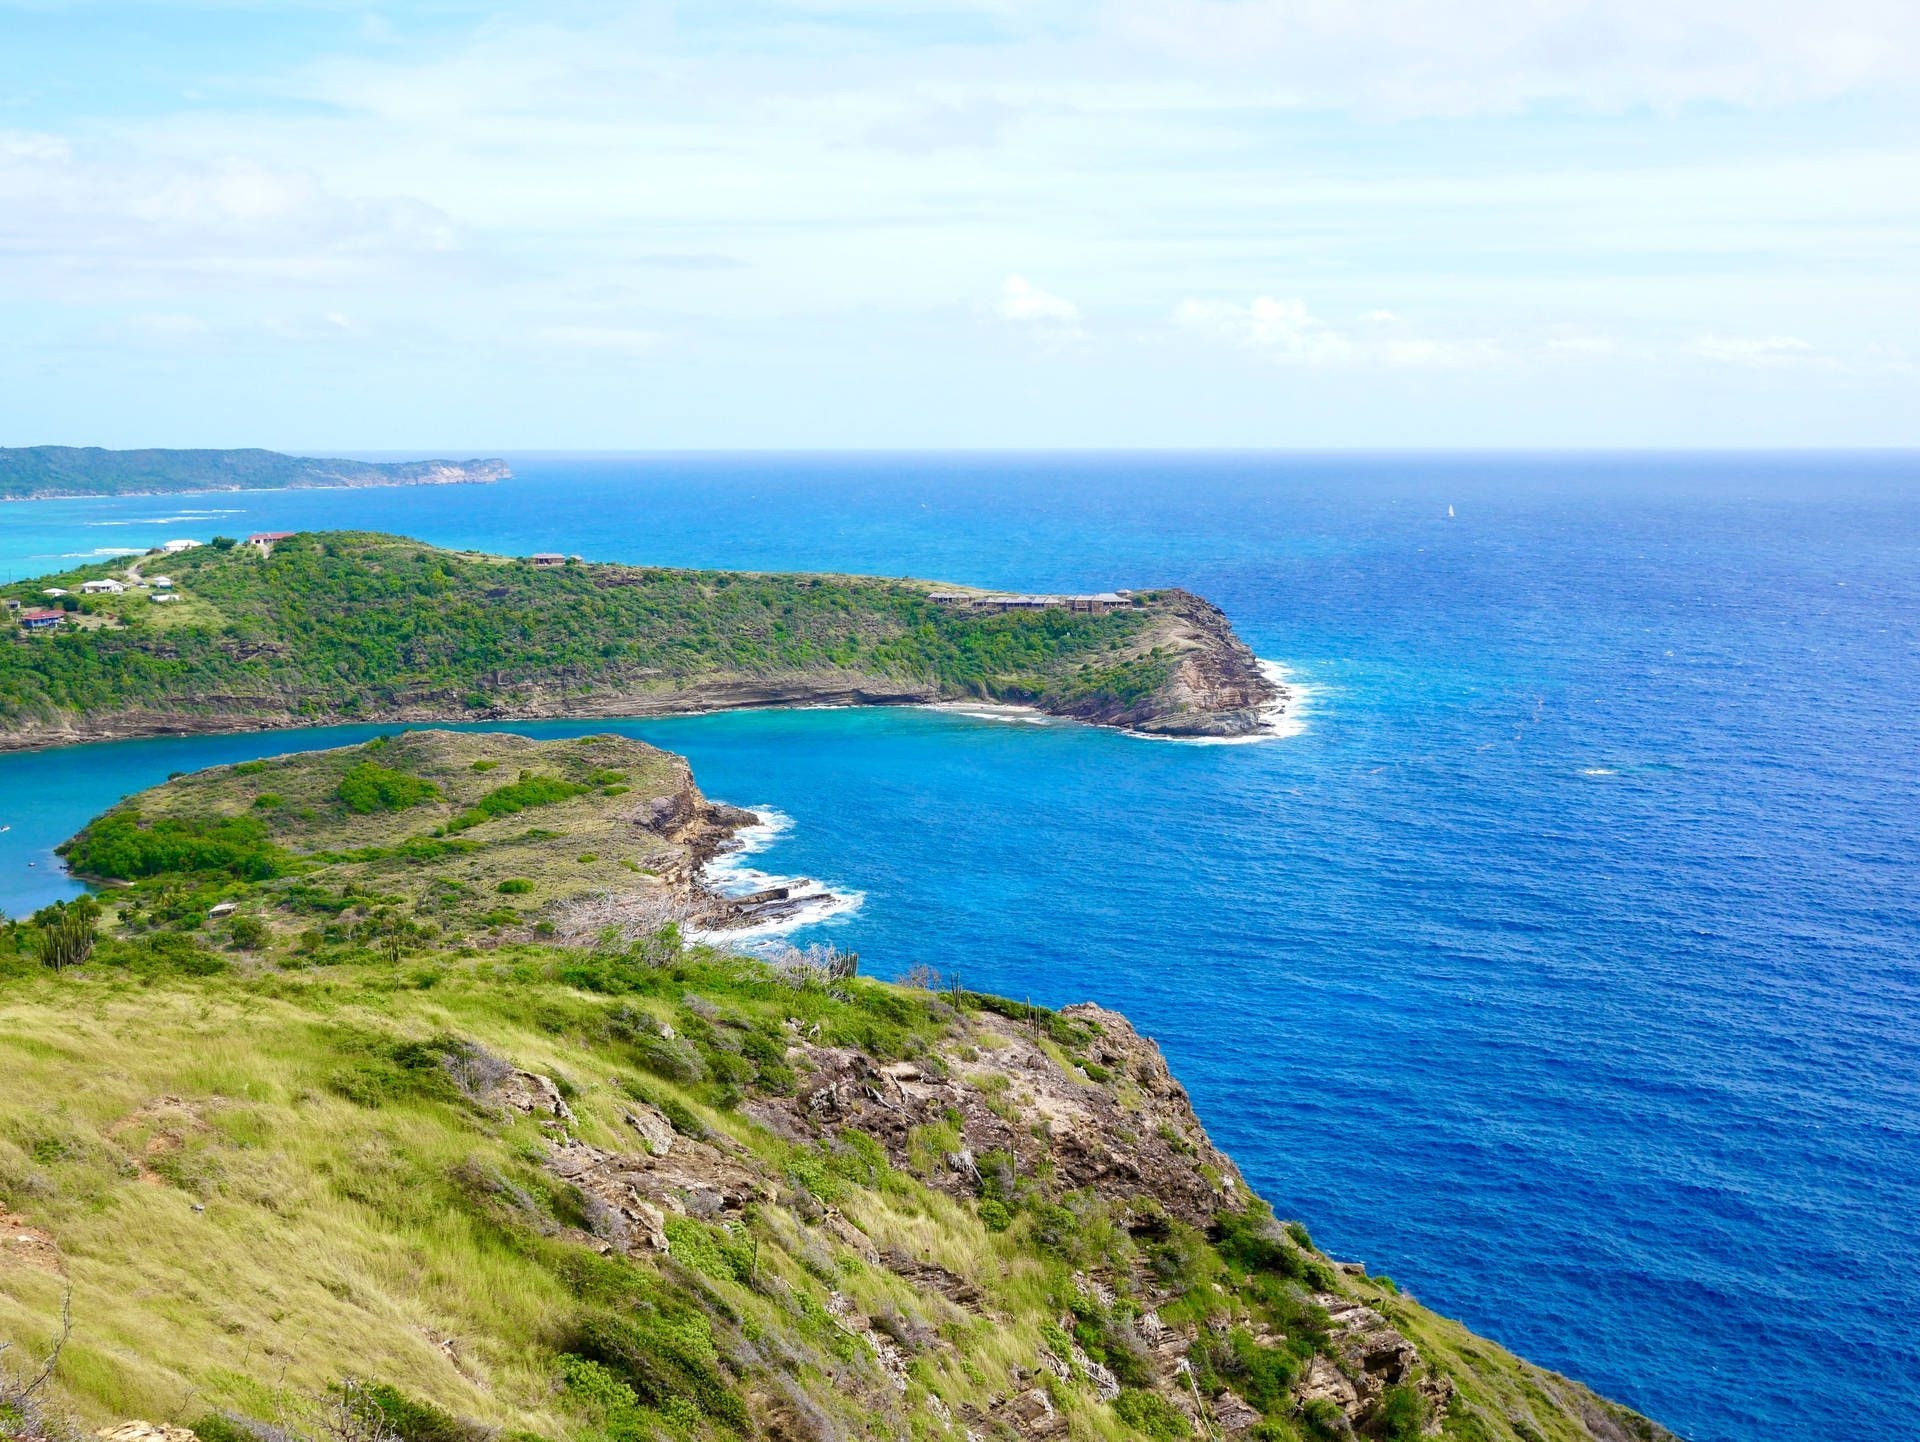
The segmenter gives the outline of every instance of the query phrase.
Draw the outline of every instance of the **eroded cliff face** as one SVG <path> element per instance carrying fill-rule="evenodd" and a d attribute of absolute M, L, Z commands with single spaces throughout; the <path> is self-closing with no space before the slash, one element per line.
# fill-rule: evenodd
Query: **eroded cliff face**
<path fill-rule="evenodd" d="M 966 1206 L 1032 1192 L 1092 1199 L 1126 1227 L 1131 1243 L 1123 1270 L 1091 1261 L 1074 1272 L 1073 1300 L 1047 1320 L 1058 1340 L 1006 1365 L 990 1408 L 922 1398 L 947 1434 L 1053 1440 L 1075 1434 L 1072 1399 L 1081 1395 L 1139 1417 L 1143 1391 L 1194 1437 L 1561 1437 L 1604 1442 L 1672 1442 L 1667 1432 L 1572 1383 L 1499 1354 L 1524 1383 L 1521 1399 L 1487 1387 L 1455 1349 L 1414 1339 L 1428 1313 L 1353 1263 L 1332 1263 L 1261 1207 L 1229 1158 L 1214 1147 L 1157 1048 L 1117 1013 L 1086 1003 L 1025 1019 L 976 1009 L 928 1056 L 889 1061 L 791 1029 L 785 1059 L 800 1080 L 790 1093 L 747 1100 L 743 1115 L 788 1144 L 829 1150 L 859 1138 L 879 1143 L 889 1163 Z M 558 1095 L 552 1097 L 548 1168 L 602 1208 L 600 1235 L 611 1252 L 671 1255 L 673 1216 L 735 1224 L 781 1212 L 792 1234 L 891 1273 L 912 1290 L 913 1305 L 870 1314 L 836 1291 L 826 1304 L 841 1325 L 871 1348 L 878 1367 L 860 1399 L 903 1429 L 912 1426 L 909 1386 L 918 1358 L 944 1352 L 957 1363 L 955 1332 L 1005 1316 L 1003 1278 L 955 1269 L 928 1247 L 917 1253 L 756 1164 L 755 1152 L 722 1134 L 687 1137 L 660 1110 L 641 1101 L 622 1108 L 632 1145 L 608 1150 L 575 1140 Z M 1181 1227 L 1240 1236 L 1251 1256 L 1290 1275 L 1298 1321 L 1315 1339 L 1279 1396 L 1257 1379 L 1261 1354 L 1300 1356 L 1299 1340 L 1232 1306 L 1194 1318 L 1160 1247 Z M 776 1400 L 760 1421 L 770 1436 L 810 1440 L 832 1434 L 818 1419 Z M 1258 1407 L 1233 1388 L 1249 1371 L 1250 1348 Z"/>
<path fill-rule="evenodd" d="M 1062 709 L 1078 718 L 1143 733 L 1179 737 L 1250 737 L 1269 731 L 1287 700 L 1286 692 L 1264 670 L 1221 610 L 1200 596 L 1181 590 L 1157 592 L 1153 619 L 1134 647 L 1135 654 L 1165 657 L 1166 679 L 1149 695 L 1127 704 L 1094 701 Z"/>

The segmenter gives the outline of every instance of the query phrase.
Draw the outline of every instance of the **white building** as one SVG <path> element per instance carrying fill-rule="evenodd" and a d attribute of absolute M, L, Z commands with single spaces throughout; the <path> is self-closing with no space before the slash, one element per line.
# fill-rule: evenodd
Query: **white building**
<path fill-rule="evenodd" d="M 65 588 L 53 587 L 43 590 L 42 595 L 51 598 L 57 598 L 66 596 L 70 594 Z"/>
<path fill-rule="evenodd" d="M 174 583 L 170 577 L 164 576 L 156 576 L 149 579 L 148 584 L 156 589 L 169 589 L 173 587 Z"/>
<path fill-rule="evenodd" d="M 83 583 L 80 590 L 85 594 L 123 594 L 126 588 L 124 584 L 118 581 L 110 579 L 99 579 Z"/>
<path fill-rule="evenodd" d="M 165 554 L 176 554 L 196 548 L 201 543 L 190 539 L 177 539 L 166 542 L 161 548 Z"/>
<path fill-rule="evenodd" d="M 175 602 L 180 599 L 177 592 L 155 592 L 150 596 L 150 600 L 155 603 L 166 603 Z"/>

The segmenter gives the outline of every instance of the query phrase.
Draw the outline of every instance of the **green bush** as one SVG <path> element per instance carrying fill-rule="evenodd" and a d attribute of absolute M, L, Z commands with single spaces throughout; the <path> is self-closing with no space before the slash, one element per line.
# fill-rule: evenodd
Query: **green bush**
<path fill-rule="evenodd" d="M 557 778 L 523 773 L 519 780 L 491 791 L 449 824 L 449 830 L 463 830 L 534 807 L 555 804 L 587 793 L 593 788 Z"/>
<path fill-rule="evenodd" d="M 1192 1435 L 1188 1418 L 1157 1392 L 1130 1388 L 1122 1390 L 1112 1403 L 1115 1414 L 1125 1423 L 1150 1437 L 1166 1442 L 1177 1442 Z"/>
<path fill-rule="evenodd" d="M 1322 1397 L 1307 1403 L 1300 1414 L 1310 1436 L 1331 1442 L 1351 1435 L 1344 1413 L 1338 1405 L 1330 1399 Z"/>
<path fill-rule="evenodd" d="M 223 873 L 241 880 L 260 881 L 284 874 L 292 859 L 270 841 L 263 823 L 254 817 L 162 818 L 145 825 L 136 810 L 114 812 L 94 822 L 61 850 L 75 872 L 118 880 L 133 880 L 168 874 Z"/>
<path fill-rule="evenodd" d="M 728 1229 L 709 1225 L 692 1218 L 675 1215 L 666 1218 L 665 1227 L 671 1254 L 678 1261 L 719 1281 L 747 1281 L 753 1267 L 754 1255 L 752 1245 Z"/>
<path fill-rule="evenodd" d="M 1247 1402 L 1262 1411 L 1268 1411 L 1287 1402 L 1291 1385 L 1300 1370 L 1300 1361 L 1281 1348 L 1262 1345 L 1243 1329 L 1235 1329 L 1228 1337 L 1228 1356 L 1222 1369 L 1233 1378 L 1236 1388 Z"/>
<path fill-rule="evenodd" d="M 989 1231 L 997 1233 L 1004 1232 L 1010 1227 L 1014 1215 L 1003 1202 L 993 1198 L 988 1198 L 979 1203 L 979 1216 L 982 1223 Z"/>
<path fill-rule="evenodd" d="M 1257 1201 L 1243 1211 L 1222 1211 L 1214 1216 L 1210 1237 L 1222 1258 L 1246 1272 L 1265 1272 L 1288 1278 L 1301 1278 L 1306 1272 L 1305 1262 L 1298 1249 L 1290 1243 L 1292 1228 L 1280 1229 L 1275 1226 L 1270 1210 Z"/>
<path fill-rule="evenodd" d="M 1403 1384 L 1388 1388 L 1382 1396 L 1370 1424 L 1380 1437 L 1389 1442 L 1413 1442 L 1421 1436 L 1429 1418 L 1429 1406 L 1425 1397 L 1412 1387 Z"/>
<path fill-rule="evenodd" d="M 639 1404 L 664 1410 L 676 1398 L 684 1398 L 709 1419 L 738 1430 L 746 1430 L 746 1408 L 722 1370 L 706 1317 L 688 1308 L 671 1310 L 663 1308 L 626 1315 L 594 1313 L 575 1323 L 562 1351 L 596 1363 L 632 1390 Z"/>
<path fill-rule="evenodd" d="M 643 1419 L 637 1395 L 632 1387 L 600 1363 L 571 1354 L 563 1354 L 559 1359 L 559 1368 L 564 1388 L 569 1400 L 591 1417 L 608 1437 L 619 1442 L 642 1435 Z"/>
<path fill-rule="evenodd" d="M 504 894 L 526 894 L 532 892 L 534 888 L 534 884 L 531 880 L 523 878 L 510 878 L 500 882 L 497 887 L 497 891 Z"/>
<path fill-rule="evenodd" d="M 364 1421 L 375 1424 L 400 1442 L 478 1442 L 487 1434 L 433 1404 L 408 1397 L 390 1385 L 382 1383 L 342 1384 L 350 1410 Z"/>
<path fill-rule="evenodd" d="M 433 782 L 366 760 L 352 767 L 343 777 L 336 788 L 335 796 L 356 814 L 403 810 L 440 798 L 440 788 Z"/>
<path fill-rule="evenodd" d="M 249 915 L 235 915 L 229 923 L 228 931 L 234 945 L 242 951 L 258 951 L 268 945 L 273 935 L 269 926 L 260 918 Z"/>
<path fill-rule="evenodd" d="M 190 1429 L 201 1442 L 258 1442 L 258 1434 L 244 1423 L 223 1414 L 210 1413 L 192 1423 Z"/>

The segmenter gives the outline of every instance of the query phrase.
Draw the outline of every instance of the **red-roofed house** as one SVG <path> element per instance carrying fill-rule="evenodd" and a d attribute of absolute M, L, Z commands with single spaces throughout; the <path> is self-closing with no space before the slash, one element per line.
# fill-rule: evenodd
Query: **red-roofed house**
<path fill-rule="evenodd" d="M 265 554 L 269 553 L 275 543 L 289 538 L 297 533 L 285 531 L 254 533 L 247 537 L 246 544 Z"/>
<path fill-rule="evenodd" d="M 64 618 L 64 612 L 52 609 L 36 609 L 22 612 L 19 619 L 22 628 L 31 631 L 40 631 L 56 629 Z"/>

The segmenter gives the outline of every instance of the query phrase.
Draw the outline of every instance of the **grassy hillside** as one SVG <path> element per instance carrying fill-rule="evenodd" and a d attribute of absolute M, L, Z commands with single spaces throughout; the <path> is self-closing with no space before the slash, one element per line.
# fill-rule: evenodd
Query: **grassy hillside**
<path fill-rule="evenodd" d="M 585 714 L 828 698 L 848 700 L 978 696 L 1030 701 L 1057 711 L 1174 729 L 1242 726 L 1270 693 L 1244 649 L 1210 607 L 1178 592 L 1146 596 L 1130 609 L 1094 617 L 1059 609 L 995 615 L 935 604 L 921 583 L 838 576 L 727 573 L 585 564 L 540 569 L 523 560 L 450 552 L 381 534 L 313 533 L 283 541 L 264 557 L 250 548 L 209 546 L 144 564 L 169 575 L 181 600 L 157 606 L 146 593 L 79 597 L 83 581 L 127 569 L 98 566 L 0 589 L 0 596 L 40 606 L 47 588 L 70 590 L 73 623 L 50 635 L 13 634 L 0 644 L 0 742 L 35 745 L 62 738 L 351 720 Z M 1173 683 L 1197 661 L 1231 680 L 1204 695 Z"/>
<path fill-rule="evenodd" d="M 419 853 L 408 872 L 356 877 L 335 856 L 429 840 L 480 803 L 440 739 L 404 739 L 263 769 L 229 768 L 137 798 L 139 843 L 97 822 L 73 849 L 110 851 L 130 883 L 0 932 L 0 1334 L 0 1431 L 31 1411 L 186 1423 L 199 1438 L 607 1439 L 778 1438 L 1263 1438 L 1658 1439 L 1660 1430 L 1434 1316 L 1387 1282 L 1328 1261 L 1297 1225 L 1280 1226 L 1208 1141 L 1155 1050 L 1116 1015 L 1085 1006 L 1052 1013 L 943 986 L 880 985 L 829 953 L 754 960 L 686 942 L 670 923 L 637 935 L 614 928 L 569 947 L 434 908 L 446 885 L 467 886 L 471 852 Z M 605 842 L 610 783 L 535 808 L 559 855 Z M 561 778 L 599 758 L 560 742 L 519 754 L 531 776 Z M 511 849 L 524 812 L 458 833 Z M 636 755 L 634 797 L 680 795 L 668 761 L 649 783 Z M 61 1337 L 63 1306 L 70 1324 L 44 1388 L 23 1398 L 24 1382 Z M 235 823 L 227 850 L 179 845 L 181 825 L 206 838 Z M 565 898 L 517 893 L 539 915 Z"/>
<path fill-rule="evenodd" d="M 496 480 L 509 474 L 504 461 L 488 460 L 376 463 L 290 456 L 259 449 L 221 450 L 110 450 L 94 447 L 38 446 L 0 449 L 0 500 L 259 489 L 370 486 Z"/>
<path fill-rule="evenodd" d="M 474 937 L 531 937 L 582 926 L 594 909 L 567 905 L 584 897 L 617 898 L 625 910 L 664 920 L 698 914 L 724 925 L 720 907 L 700 890 L 695 873 L 750 816 L 701 798 L 682 759 L 626 737 L 602 736 L 538 743 L 514 735 L 414 731 L 358 746 L 222 766 L 134 796 L 96 820 L 64 849 L 71 868 L 92 879 L 147 883 L 115 897 L 122 921 L 135 928 L 165 928 L 226 902 L 235 907 L 222 929 L 255 937 L 251 951 L 286 944 L 309 950 L 350 912 L 360 939 L 383 951 L 425 935 L 455 945 Z"/>

